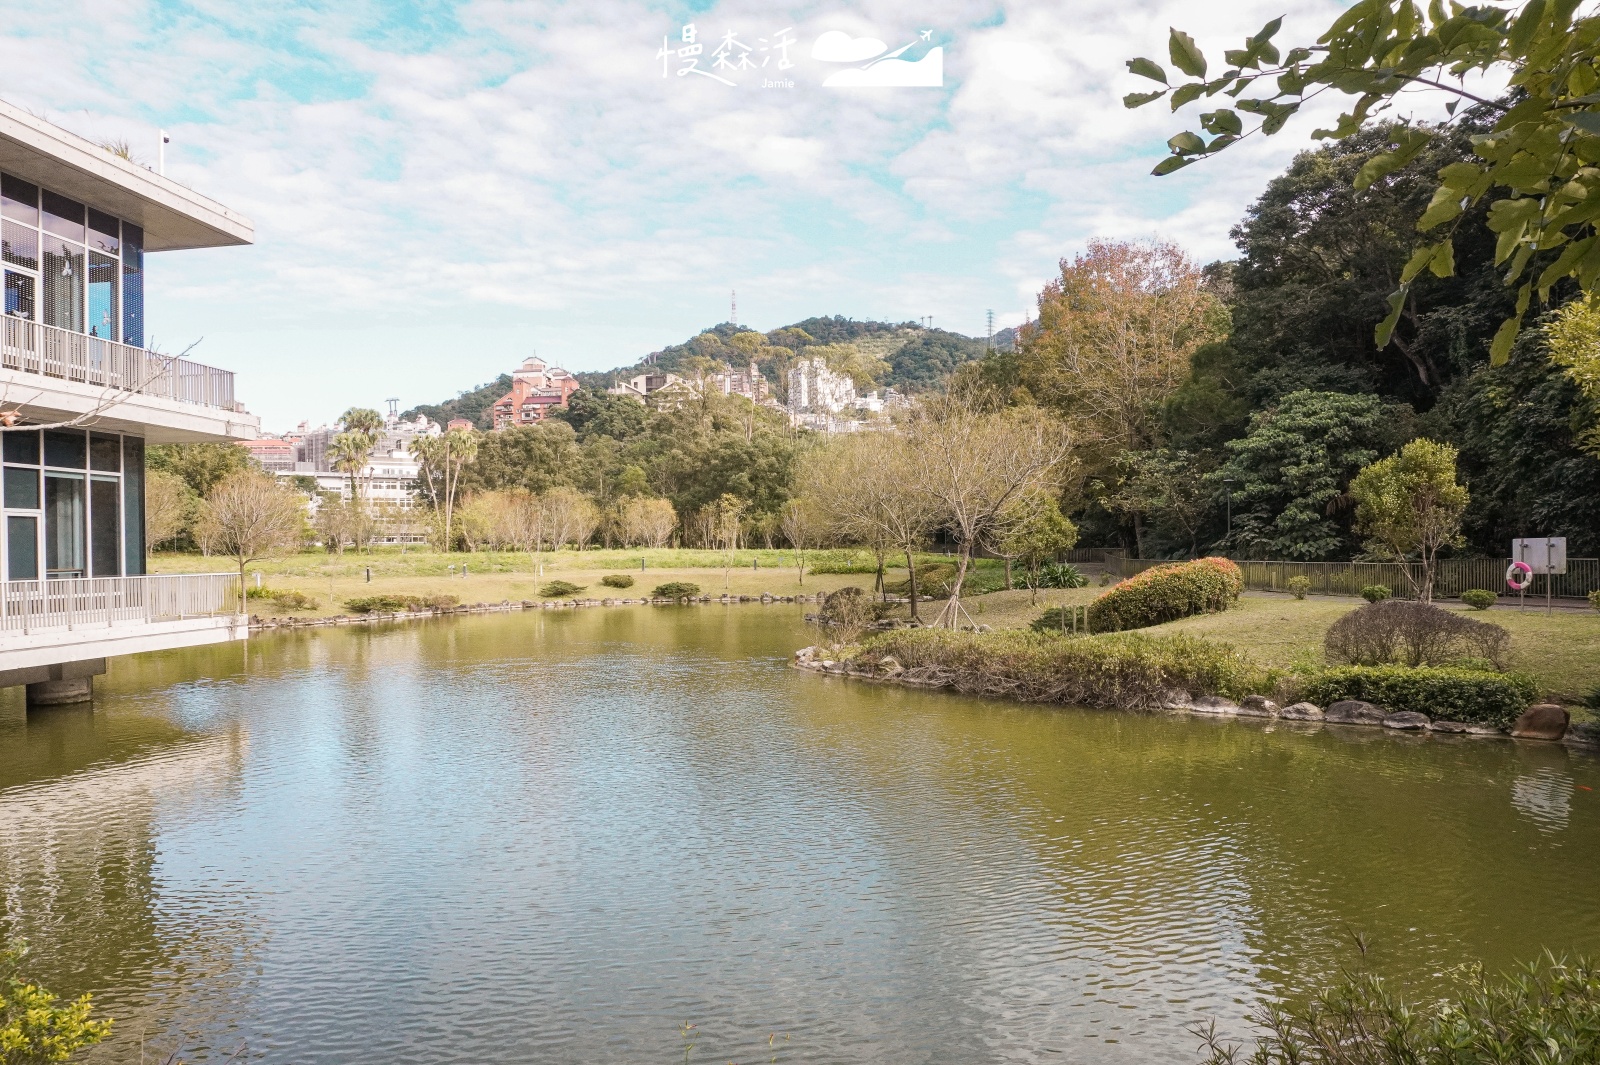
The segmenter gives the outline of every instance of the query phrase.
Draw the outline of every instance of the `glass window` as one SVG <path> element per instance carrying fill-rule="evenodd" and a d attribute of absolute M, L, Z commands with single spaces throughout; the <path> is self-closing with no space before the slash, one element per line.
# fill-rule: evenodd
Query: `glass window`
<path fill-rule="evenodd" d="M 86 444 L 84 431 L 76 430 L 46 430 L 44 434 L 44 447 L 45 465 L 81 470 L 86 467 Z"/>
<path fill-rule="evenodd" d="M 142 266 L 143 252 L 143 236 L 141 228 L 130 223 L 123 223 L 122 268 L 123 272 L 121 297 L 122 313 L 122 342 L 137 347 L 144 347 Z"/>
<path fill-rule="evenodd" d="M 90 470 L 104 472 L 119 472 L 121 468 L 121 442 L 118 436 L 93 433 L 90 437 Z"/>
<path fill-rule="evenodd" d="M 7 516 L 7 551 L 8 555 L 7 576 L 8 580 L 34 580 L 38 578 L 37 518 L 23 516 Z"/>
<path fill-rule="evenodd" d="M 85 528 L 86 508 L 84 476 L 80 474 L 50 474 L 45 475 L 45 510 L 46 574 L 49 578 L 83 576 L 85 567 Z"/>
<path fill-rule="evenodd" d="M 42 224 L 45 231 L 82 244 L 86 238 L 84 205 L 48 190 L 42 190 Z"/>
<path fill-rule="evenodd" d="M 125 572 L 130 575 L 141 575 L 145 573 L 144 466 L 144 442 L 136 437 L 123 437 L 124 457 L 124 506 Z"/>
<path fill-rule="evenodd" d="M 39 473 L 38 468 L 7 466 L 4 469 L 4 504 L 5 508 L 24 509 L 38 509 L 40 496 L 39 483 Z"/>
<path fill-rule="evenodd" d="M 9 175 L 0 175 L 0 214 L 36 227 L 39 222 L 38 200 L 40 191 L 37 186 Z"/>
<path fill-rule="evenodd" d="M 37 270 L 39 265 L 39 235 L 36 228 L 8 220 L 0 221 L 0 257 L 7 263 L 29 270 Z"/>
<path fill-rule="evenodd" d="M 45 324 L 77 332 L 84 332 L 84 282 L 86 270 L 85 252 L 82 246 L 47 235 L 43 242 L 42 269 L 42 320 Z"/>
<path fill-rule="evenodd" d="M 4 313 L 9 316 L 34 320 L 36 314 L 35 279 L 31 276 L 5 270 L 4 287 Z"/>
<path fill-rule="evenodd" d="M 121 506 L 118 478 L 94 477 L 90 484 L 90 517 L 91 575 L 97 577 L 120 575 L 122 547 L 120 540 Z"/>
<path fill-rule="evenodd" d="M 113 256 L 118 255 L 120 247 L 119 222 L 115 217 L 89 207 L 87 214 L 89 233 L 88 245 L 91 249 Z"/>
<path fill-rule="evenodd" d="M 38 465 L 40 452 L 40 437 L 37 431 L 18 431 L 3 432 L 3 456 L 6 462 L 24 463 Z"/>
<path fill-rule="evenodd" d="M 88 255 L 88 309 L 87 322 L 89 335 L 112 340 L 116 340 L 120 319 L 117 306 L 117 283 L 119 271 L 119 264 L 117 259 L 92 251 Z"/>

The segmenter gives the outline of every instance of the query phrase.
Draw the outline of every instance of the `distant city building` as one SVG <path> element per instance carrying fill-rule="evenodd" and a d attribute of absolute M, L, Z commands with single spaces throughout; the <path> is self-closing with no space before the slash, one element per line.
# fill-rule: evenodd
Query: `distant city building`
<path fill-rule="evenodd" d="M 492 427 L 499 430 L 515 425 L 531 425 L 543 420 L 551 409 L 566 408 L 569 396 L 579 388 L 577 380 L 564 369 L 549 366 L 538 357 L 529 357 L 512 375 L 512 389 L 494 404 Z"/>
<path fill-rule="evenodd" d="M 264 469 L 273 473 L 294 472 L 296 460 L 296 446 L 294 442 L 277 438 L 266 437 L 261 439 L 244 441 L 239 442 Z"/>
<path fill-rule="evenodd" d="M 853 381 L 849 376 L 832 371 L 820 356 L 798 359 L 788 371 L 788 408 L 792 414 L 835 414 L 853 405 L 857 397 Z"/>
<path fill-rule="evenodd" d="M 607 390 L 609 394 L 629 397 L 658 409 L 675 409 L 687 400 L 700 394 L 695 383 L 671 373 L 658 372 L 637 375 Z"/>
<path fill-rule="evenodd" d="M 446 427 L 447 431 L 464 430 L 471 430 L 475 428 L 475 424 L 471 420 L 463 418 L 454 418 L 449 420 Z"/>
<path fill-rule="evenodd" d="M 769 388 L 768 383 L 756 365 L 752 361 L 745 370 L 735 370 L 730 367 L 721 372 L 711 374 L 706 379 L 706 386 L 725 395 L 739 395 L 759 404 L 768 398 Z"/>

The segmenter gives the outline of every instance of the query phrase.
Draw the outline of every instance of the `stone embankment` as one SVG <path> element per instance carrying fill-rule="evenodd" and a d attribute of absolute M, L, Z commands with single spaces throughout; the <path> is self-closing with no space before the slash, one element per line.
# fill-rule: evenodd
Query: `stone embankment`
<path fill-rule="evenodd" d="M 379 612 L 321 617 L 263 617 L 252 615 L 249 622 L 250 631 L 305 628 L 431 619 L 445 616 L 522 611 L 639 605 L 681 605 L 751 603 L 763 604 L 821 602 L 823 595 L 778 596 L 763 594 L 686 597 L 682 599 L 656 598 L 595 598 L 560 600 L 530 600 L 467 604 L 450 607 L 428 608 L 412 611 Z"/>
<path fill-rule="evenodd" d="M 1571 723 L 1567 710 L 1555 704 L 1538 704 L 1525 711 L 1509 729 L 1432 718 L 1419 712 L 1390 713 L 1372 703 L 1356 700 L 1339 701 L 1324 709 L 1306 701 L 1283 706 L 1264 696 L 1250 695 L 1236 702 L 1222 697 L 1170 690 L 1159 708 L 1165 712 L 1224 718 L 1275 719 L 1310 724 L 1375 727 L 1399 733 L 1428 733 L 1554 741 L 1582 747 L 1600 747 L 1600 725 Z M 908 670 L 890 656 L 868 664 L 842 658 L 831 658 L 825 648 L 812 646 L 796 652 L 793 663 L 798 669 L 871 681 L 934 689 L 953 686 L 953 675 L 934 665 Z"/>

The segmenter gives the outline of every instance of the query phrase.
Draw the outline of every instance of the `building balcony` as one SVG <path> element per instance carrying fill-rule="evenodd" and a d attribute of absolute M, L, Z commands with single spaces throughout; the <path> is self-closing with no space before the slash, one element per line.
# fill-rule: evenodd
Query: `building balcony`
<path fill-rule="evenodd" d="M 238 409 L 234 394 L 234 375 L 229 371 L 9 315 L 0 319 L 0 381 L 13 386 L 8 399 L 25 407 L 31 421 L 68 420 L 90 414 L 96 426 L 141 433 L 153 443 L 252 438 L 258 434 L 260 420 Z"/>
<path fill-rule="evenodd" d="M 44 673 L 54 666 L 127 654 L 209 644 L 246 638 L 247 618 L 241 611 L 241 578 L 236 573 L 219 573 L 10 581 L 0 582 L 0 687 L 52 679 Z"/>

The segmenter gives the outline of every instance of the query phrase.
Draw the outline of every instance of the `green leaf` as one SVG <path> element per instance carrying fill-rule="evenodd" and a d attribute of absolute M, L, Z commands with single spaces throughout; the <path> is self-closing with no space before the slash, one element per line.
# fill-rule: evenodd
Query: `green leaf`
<path fill-rule="evenodd" d="M 1242 134 L 1243 128 L 1242 121 L 1237 113 L 1230 109 L 1224 108 L 1216 111 L 1202 114 L 1201 119 L 1203 125 L 1206 130 L 1214 134 L 1229 134 L 1238 135 Z"/>
<path fill-rule="evenodd" d="M 1127 61 L 1126 65 L 1131 73 L 1165 84 L 1169 81 L 1163 68 L 1147 58 L 1140 57 Z"/>
<path fill-rule="evenodd" d="M 1498 329 L 1490 346 L 1491 365 L 1496 366 L 1502 366 L 1508 361 L 1512 346 L 1520 330 L 1520 316 L 1505 320 Z"/>
<path fill-rule="evenodd" d="M 1429 269 L 1436 277 L 1443 278 L 1454 276 L 1455 271 L 1452 241 L 1448 238 L 1437 245 L 1429 265 Z"/>
<path fill-rule="evenodd" d="M 1175 153 L 1181 155 L 1199 154 L 1205 152 L 1205 143 L 1201 137 L 1191 131 L 1185 131 L 1175 135 L 1167 141 L 1168 147 Z"/>
<path fill-rule="evenodd" d="M 1270 40 L 1281 28 L 1284 19 L 1280 16 L 1270 21 L 1249 41 L 1253 44 L 1262 44 Z"/>
<path fill-rule="evenodd" d="M 1542 300 L 1548 301 L 1550 289 L 1555 282 L 1571 273 L 1577 264 L 1595 243 L 1595 238 L 1591 237 L 1571 242 L 1557 259 L 1542 271 L 1535 286 L 1539 291 Z"/>
<path fill-rule="evenodd" d="M 1170 28 L 1169 43 L 1169 52 L 1172 63 L 1185 74 L 1193 77 L 1204 78 L 1207 67 L 1206 60 L 1192 38 L 1187 34 L 1174 28 Z"/>
<path fill-rule="evenodd" d="M 1401 280 L 1403 284 L 1407 284 L 1427 268 L 1435 253 L 1434 246 L 1424 246 L 1416 250 L 1407 262 L 1401 272 Z"/>
<path fill-rule="evenodd" d="M 1514 54 L 1520 55 L 1525 53 L 1545 14 L 1545 0 L 1529 0 L 1513 24 L 1508 37 L 1509 50 Z"/>
<path fill-rule="evenodd" d="M 1426 231 L 1458 216 L 1464 210 L 1461 204 L 1462 196 L 1458 190 L 1447 185 L 1441 185 L 1434 193 L 1430 203 L 1417 222 L 1418 231 Z"/>
<path fill-rule="evenodd" d="M 1144 93 L 1128 93 L 1123 98 L 1124 107 L 1131 109 L 1142 106 L 1166 95 L 1167 89 Z"/>
<path fill-rule="evenodd" d="M 1397 325 L 1409 291 L 1409 283 L 1402 285 L 1389 296 L 1390 313 L 1376 326 L 1374 338 L 1376 346 L 1381 349 L 1387 346 Z"/>
<path fill-rule="evenodd" d="M 1242 49 L 1229 49 L 1224 52 L 1225 62 L 1234 67 L 1251 67 L 1256 65 L 1256 59 L 1252 50 Z"/>
<path fill-rule="evenodd" d="M 1297 47 L 1290 50 L 1284 60 L 1285 65 L 1291 65 L 1302 62 L 1310 58 L 1313 54 L 1311 49 L 1303 47 Z"/>
<path fill-rule="evenodd" d="M 1194 158 L 1174 155 L 1164 159 L 1155 166 L 1151 172 L 1153 176 L 1165 176 L 1192 163 Z"/>
<path fill-rule="evenodd" d="M 1560 115 L 1560 120 L 1587 133 L 1600 134 L 1600 112 L 1579 111 Z"/>
<path fill-rule="evenodd" d="M 1184 105 L 1197 99 L 1205 92 L 1205 86 L 1201 83 L 1188 83 L 1175 90 L 1172 97 L 1171 108 L 1174 112 Z"/>

